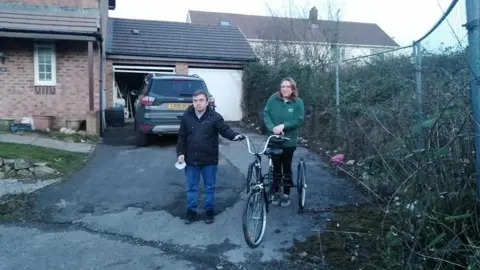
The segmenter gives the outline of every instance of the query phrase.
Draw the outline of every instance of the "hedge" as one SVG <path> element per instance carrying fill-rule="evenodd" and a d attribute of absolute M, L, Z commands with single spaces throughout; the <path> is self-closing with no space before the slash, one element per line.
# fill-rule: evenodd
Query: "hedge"
<path fill-rule="evenodd" d="M 336 129 L 337 122 L 335 100 L 335 71 L 329 66 L 311 66 L 293 61 L 272 65 L 265 63 L 254 63 L 247 66 L 243 76 L 243 106 L 245 121 L 261 126 L 261 113 L 267 98 L 278 89 L 282 78 L 289 76 L 296 80 L 300 96 L 304 100 L 307 116 L 301 133 L 309 145 L 345 154 L 346 160 L 353 160 L 355 165 L 347 168 L 355 175 L 381 199 L 380 208 L 396 219 L 395 227 L 386 228 L 385 240 L 389 247 L 381 251 L 385 256 L 384 267 L 406 269 L 413 264 L 421 265 L 427 269 L 452 269 L 452 265 L 472 266 L 480 260 L 475 247 L 480 245 L 479 228 L 475 215 L 474 150 L 473 126 L 468 88 L 469 78 L 466 51 L 447 50 L 439 54 L 429 54 L 424 51 L 422 62 L 422 90 L 423 106 L 421 111 L 416 92 L 415 69 L 410 56 L 400 56 L 371 59 L 365 63 L 342 63 L 340 70 L 340 133 Z"/>

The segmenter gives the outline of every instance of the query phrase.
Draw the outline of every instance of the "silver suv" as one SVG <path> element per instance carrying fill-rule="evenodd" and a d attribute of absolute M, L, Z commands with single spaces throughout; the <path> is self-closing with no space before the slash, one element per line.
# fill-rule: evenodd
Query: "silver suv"
<path fill-rule="evenodd" d="M 199 76 L 195 75 L 154 74 L 150 74 L 146 76 L 138 98 L 135 102 L 135 123 L 134 123 L 137 139 L 137 146 L 147 146 L 151 135 L 162 136 L 166 134 L 178 134 L 181 118 L 186 110 L 192 103 L 192 96 L 195 91 L 202 90 L 208 93 L 210 106 L 214 109 L 215 105 L 213 96 L 208 91 L 206 84 Z"/>

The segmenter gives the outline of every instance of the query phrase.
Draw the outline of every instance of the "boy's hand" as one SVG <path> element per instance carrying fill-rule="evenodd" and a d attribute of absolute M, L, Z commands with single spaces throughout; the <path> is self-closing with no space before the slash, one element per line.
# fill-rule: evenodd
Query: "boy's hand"
<path fill-rule="evenodd" d="M 233 140 L 234 141 L 240 141 L 244 139 L 246 137 L 243 135 L 239 134 L 235 136 Z"/>

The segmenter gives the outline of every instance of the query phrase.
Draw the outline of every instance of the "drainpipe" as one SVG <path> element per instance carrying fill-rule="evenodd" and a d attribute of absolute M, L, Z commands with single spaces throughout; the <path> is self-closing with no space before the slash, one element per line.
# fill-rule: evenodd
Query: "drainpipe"
<path fill-rule="evenodd" d="M 100 134 L 101 138 L 103 136 L 104 128 L 104 121 L 105 121 L 104 117 L 104 113 L 105 108 L 103 108 L 103 103 L 104 83 L 103 77 L 104 75 L 104 53 L 103 46 L 102 42 L 98 42 L 100 53 L 99 75 L 99 92 L 100 90 L 99 99 L 99 108 L 100 130 Z"/>
<path fill-rule="evenodd" d="M 105 108 L 103 106 L 104 82 L 103 78 L 104 74 L 104 55 L 103 44 L 105 40 L 103 36 L 104 30 L 103 16 L 103 12 L 102 11 L 105 5 L 105 0 L 100 0 L 99 3 L 99 8 L 100 30 L 100 34 L 102 35 L 102 39 L 98 42 L 98 47 L 100 52 L 99 75 L 99 115 L 100 125 L 99 129 L 100 137 L 103 137 L 104 129 L 104 125 L 105 121 L 104 116 L 104 112 Z M 108 10 L 107 12 L 107 18 L 108 16 Z"/>

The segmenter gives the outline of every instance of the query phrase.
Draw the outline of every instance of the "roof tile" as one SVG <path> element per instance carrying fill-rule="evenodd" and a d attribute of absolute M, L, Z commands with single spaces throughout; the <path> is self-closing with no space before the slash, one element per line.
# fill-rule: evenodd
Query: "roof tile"
<path fill-rule="evenodd" d="M 248 39 L 279 40 L 290 41 L 325 42 L 334 42 L 337 37 L 339 43 L 354 45 L 389 46 L 395 47 L 400 46 L 376 24 L 354 22 L 321 20 L 316 21 L 317 28 L 312 28 L 309 19 L 303 19 L 280 17 L 249 15 L 199 11 L 190 10 L 189 14 L 191 22 L 196 24 L 219 25 L 220 20 L 225 20 L 229 22 L 231 26 L 238 26 Z M 338 37 L 334 36 L 338 32 Z"/>
<path fill-rule="evenodd" d="M 256 59 L 256 56 L 246 39 L 241 32 L 238 27 L 227 27 L 175 22 L 113 18 L 109 18 L 109 37 L 107 45 L 107 53 L 112 54 L 140 56 L 198 59 L 243 61 Z M 134 30 L 138 30 L 138 34 L 134 34 Z"/>

